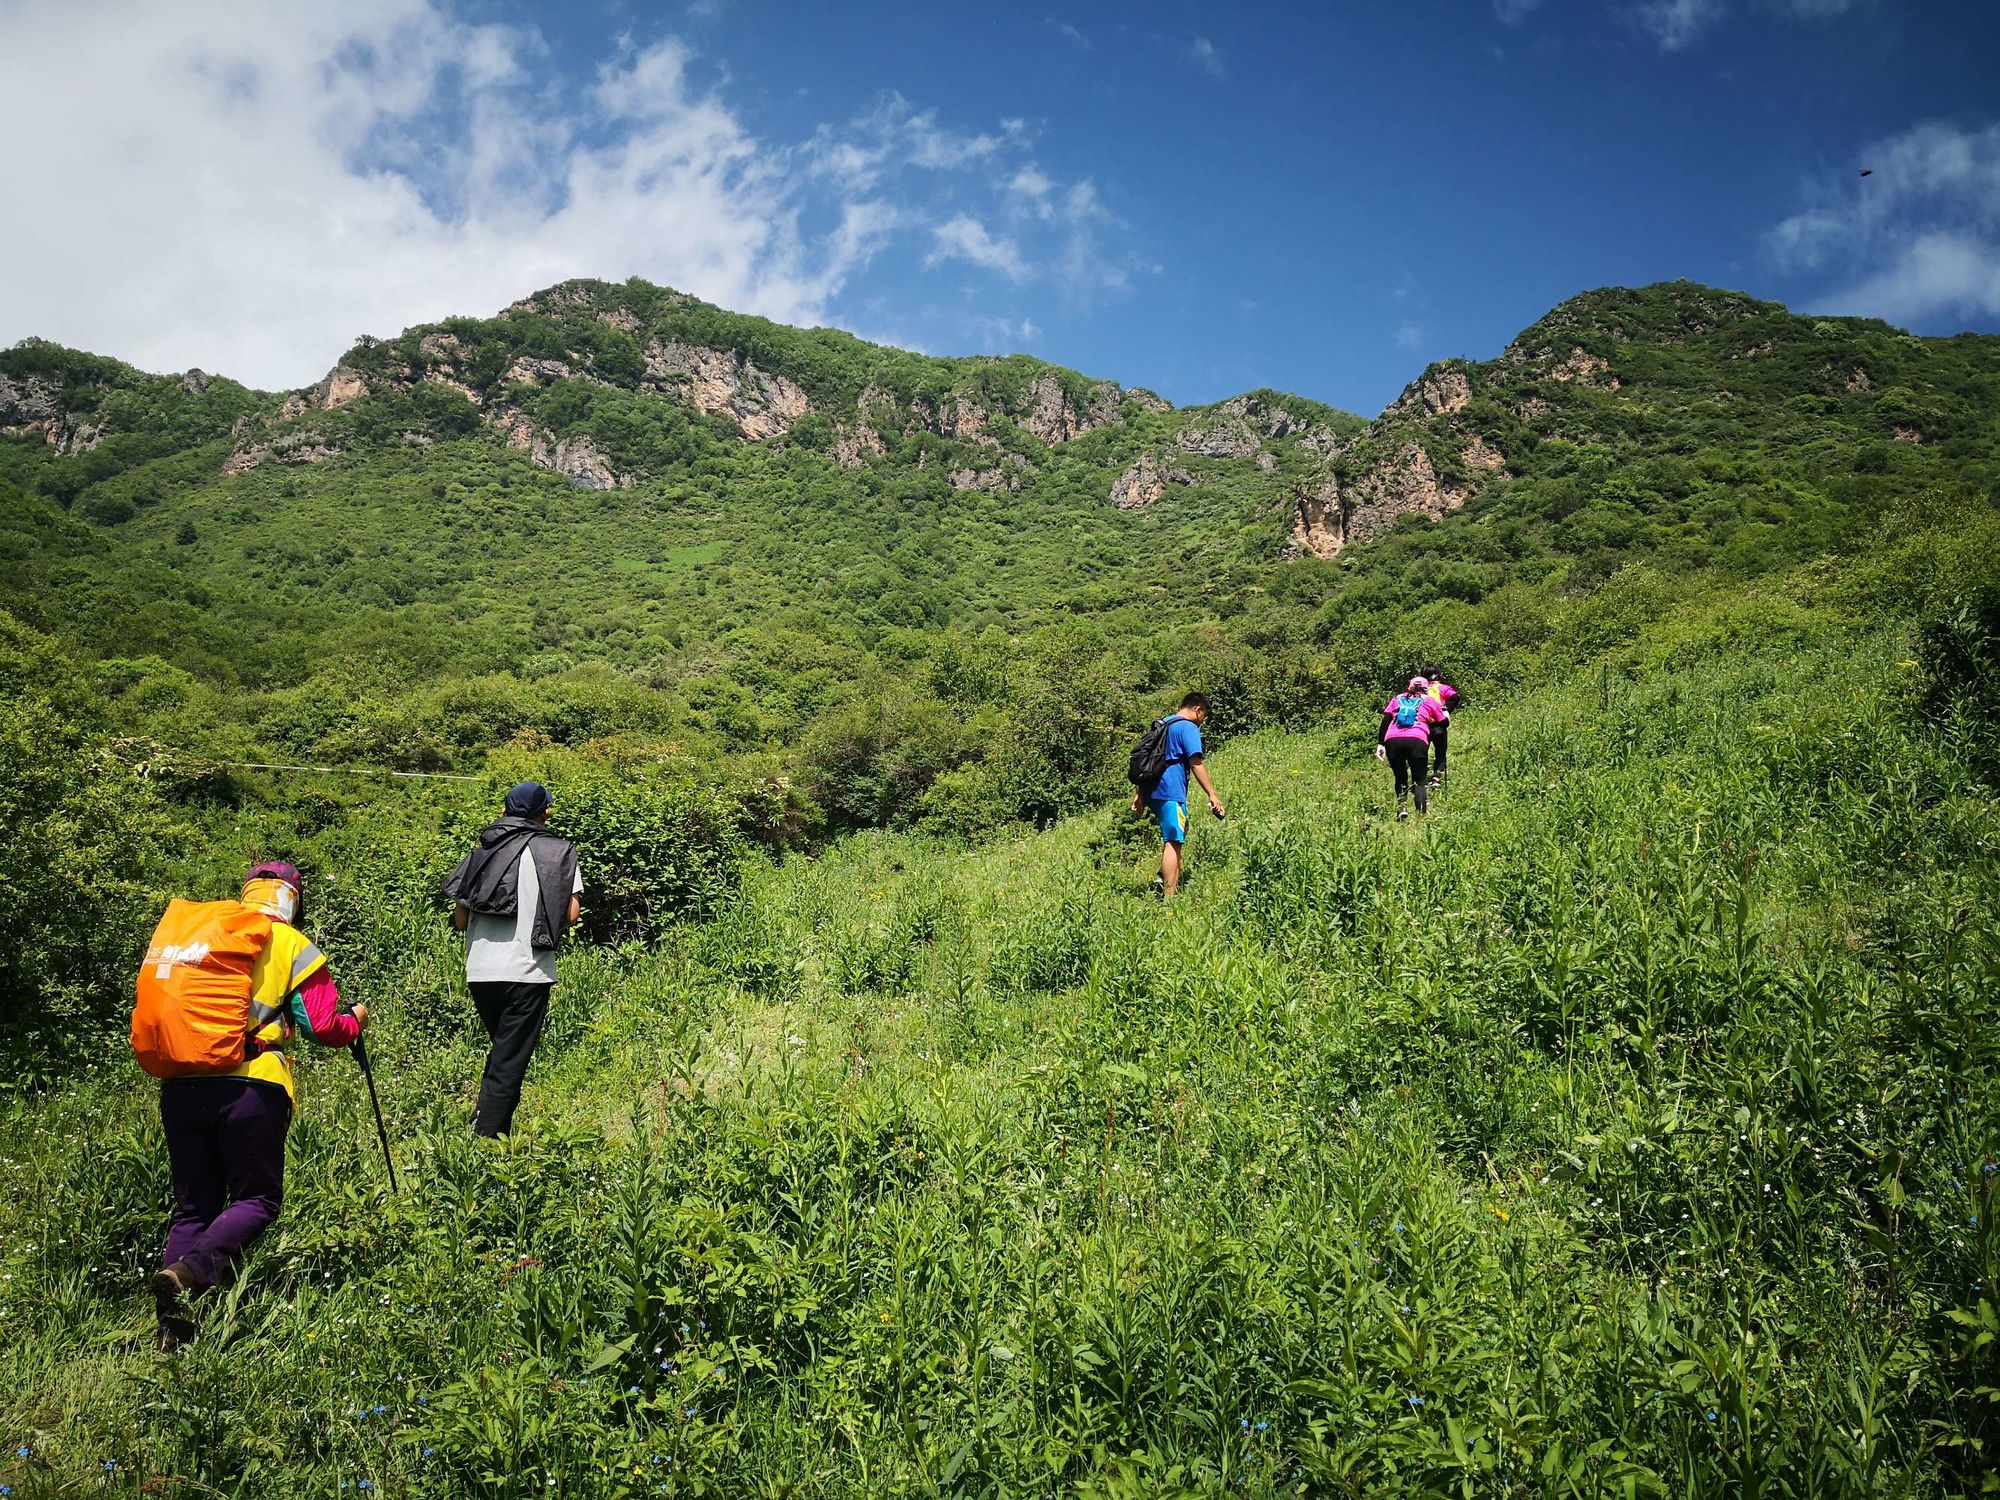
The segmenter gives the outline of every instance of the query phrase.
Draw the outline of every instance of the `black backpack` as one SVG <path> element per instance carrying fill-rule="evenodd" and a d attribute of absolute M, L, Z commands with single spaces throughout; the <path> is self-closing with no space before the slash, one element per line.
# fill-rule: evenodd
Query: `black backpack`
<path fill-rule="evenodd" d="M 1157 721 L 1141 735 L 1129 754 L 1128 779 L 1138 791 L 1149 791 L 1160 782 L 1169 764 L 1168 743 L 1169 725 L 1177 715 L 1170 715 Z"/>

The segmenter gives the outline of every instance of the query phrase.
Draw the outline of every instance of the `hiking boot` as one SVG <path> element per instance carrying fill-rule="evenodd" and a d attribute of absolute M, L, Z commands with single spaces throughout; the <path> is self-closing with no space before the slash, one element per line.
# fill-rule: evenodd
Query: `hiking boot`
<path fill-rule="evenodd" d="M 1396 822 L 1407 821 L 1410 815 L 1407 806 L 1399 806 L 1396 813 Z"/>
<path fill-rule="evenodd" d="M 164 1352 L 172 1352 L 195 1341 L 196 1327 L 187 1300 L 196 1289 L 192 1273 L 184 1262 L 176 1262 L 163 1268 L 151 1278 L 150 1287 L 154 1297 L 158 1324 L 156 1347 Z"/>

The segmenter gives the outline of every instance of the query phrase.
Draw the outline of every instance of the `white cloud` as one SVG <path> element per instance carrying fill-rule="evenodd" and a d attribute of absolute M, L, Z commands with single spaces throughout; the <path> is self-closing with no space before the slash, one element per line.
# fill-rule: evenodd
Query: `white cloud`
<path fill-rule="evenodd" d="M 1018 171 L 1008 184 L 1009 191 L 1038 200 L 1046 200 L 1054 186 L 1053 182 L 1033 165 L 1029 164 Z"/>
<path fill-rule="evenodd" d="M 1836 289 L 1815 300 L 1817 310 L 1866 314 L 1908 324 L 1964 316 L 2000 317 L 2000 122 L 1975 129 L 1944 122 L 1926 122 L 1866 147 L 1838 180 L 1810 183 L 1801 209 L 1775 226 L 1766 237 L 1766 251 L 1783 270 L 1836 278 Z"/>
<path fill-rule="evenodd" d="M 487 314 L 566 276 L 642 277 L 785 322 L 822 323 L 849 280 L 891 245 L 973 260 L 1018 280 L 1040 259 L 1012 240 L 986 234 L 978 210 L 1011 202 L 1033 136 L 1024 121 L 964 132 L 891 93 L 866 116 L 792 144 L 757 138 L 722 97 L 698 80 L 691 52 L 674 40 L 622 48 L 580 87 L 556 74 L 548 49 L 531 28 L 461 22 L 438 0 L 273 0 L 266 3 L 0 0 L 0 91 L 16 118 L 63 121 L 0 159 L 0 194 L 49 209 L 16 216 L 0 239 L 0 345 L 34 333 L 167 371 L 197 365 L 274 389 L 315 380 L 354 339 L 460 313 Z M 1044 264 L 1052 270 L 1067 228 L 1050 222 Z"/>
<path fill-rule="evenodd" d="M 1403 323 L 1394 331 L 1393 340 L 1397 347 L 1407 350 L 1415 350 L 1421 347 L 1424 335 L 1421 327 L 1413 323 Z"/>
<path fill-rule="evenodd" d="M 1722 0 L 1645 0 L 1630 12 L 1633 19 L 1666 52 L 1682 51 L 1693 45 L 1705 32 L 1722 18 L 1726 8 Z"/>
<path fill-rule="evenodd" d="M 1522 24 L 1527 18 L 1543 4 L 1543 0 L 1493 0 L 1494 10 L 1499 20 L 1504 24 L 1511 26 Z"/>
<path fill-rule="evenodd" d="M 1130 277 L 1126 262 L 1104 246 L 1103 231 L 1120 225 L 1119 218 L 1104 206 L 1094 180 L 1081 178 L 1062 194 L 1057 214 L 1067 234 L 1058 263 L 1062 287 L 1071 301 L 1086 305 L 1104 296 L 1120 294 L 1129 289 Z"/>
<path fill-rule="evenodd" d="M 1731 0 L 1642 0 L 1626 14 L 1663 49 L 1670 52 L 1688 49 L 1728 16 Z M 1792 19 L 1821 20 L 1836 18 L 1871 5 L 1875 0 L 1753 0 L 1761 8 Z M 1509 11 L 1524 13 L 1539 6 L 1543 0 L 1494 0 L 1503 20 L 1510 20 Z"/>
<path fill-rule="evenodd" d="M 1089 37 L 1074 25 L 1054 18 L 1047 18 L 1046 23 L 1058 36 L 1079 50 L 1087 52 L 1094 50 L 1093 45 Z"/>
<path fill-rule="evenodd" d="M 961 260 L 1018 280 L 1027 275 L 1027 266 L 1018 245 L 1008 237 L 992 235 L 979 220 L 968 215 L 960 215 L 932 228 L 933 246 L 924 263 L 931 267 L 952 260 Z"/>
<path fill-rule="evenodd" d="M 1206 36 L 1195 34 L 1188 44 L 1185 55 L 1192 64 L 1212 77 L 1219 79 L 1225 76 L 1226 70 L 1220 52 Z"/>

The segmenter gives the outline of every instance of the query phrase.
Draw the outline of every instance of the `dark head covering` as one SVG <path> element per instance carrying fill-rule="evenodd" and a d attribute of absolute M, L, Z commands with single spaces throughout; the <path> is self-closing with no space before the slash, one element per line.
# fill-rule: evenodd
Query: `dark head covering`
<path fill-rule="evenodd" d="M 505 797 L 504 810 L 510 816 L 529 818 L 537 818 L 549 809 L 552 799 L 546 787 L 539 782 L 527 781 L 518 784 L 511 788 Z"/>

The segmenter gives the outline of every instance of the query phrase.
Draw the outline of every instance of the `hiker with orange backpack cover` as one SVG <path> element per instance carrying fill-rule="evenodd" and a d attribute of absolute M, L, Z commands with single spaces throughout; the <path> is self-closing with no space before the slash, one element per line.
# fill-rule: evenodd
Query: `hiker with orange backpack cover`
<path fill-rule="evenodd" d="M 131 1041 L 142 1067 L 161 1080 L 161 1113 L 170 1155 L 175 1207 L 159 1270 L 152 1279 L 161 1348 L 170 1351 L 194 1339 L 190 1297 L 230 1280 L 251 1245 L 276 1217 L 282 1204 L 285 1142 L 295 1103 L 295 1081 L 284 1047 L 296 1031 L 327 1047 L 349 1047 L 368 1022 L 365 1004 L 343 1010 L 326 958 L 301 930 L 304 881 L 290 864 L 262 862 L 250 871 L 237 902 L 172 902 L 160 923 L 140 974 Z"/>

